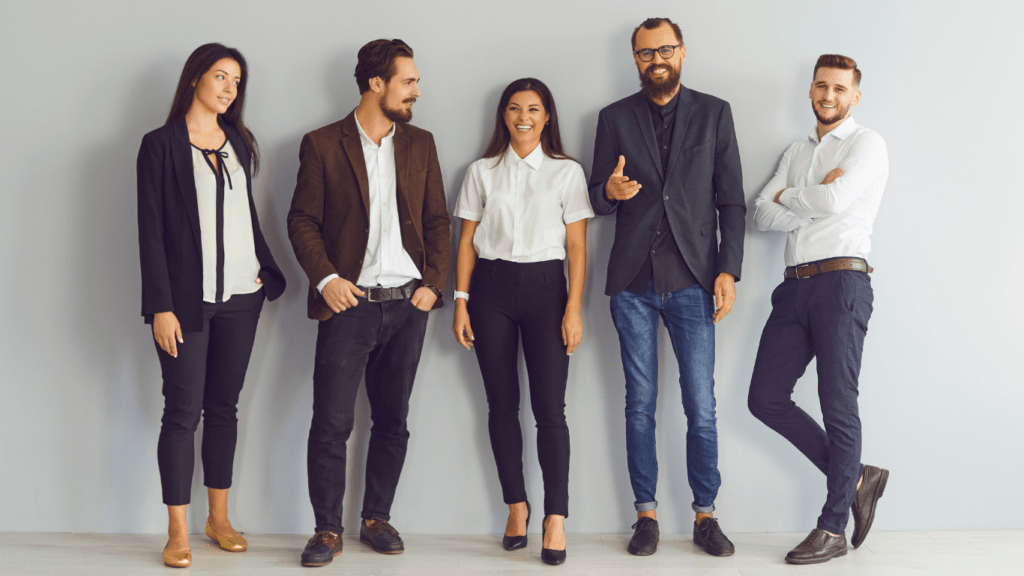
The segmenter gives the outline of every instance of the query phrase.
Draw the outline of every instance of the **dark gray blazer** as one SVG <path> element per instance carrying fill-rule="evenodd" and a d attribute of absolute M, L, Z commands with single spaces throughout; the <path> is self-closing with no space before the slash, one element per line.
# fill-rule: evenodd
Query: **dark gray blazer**
<path fill-rule="evenodd" d="M 721 99 L 681 86 L 668 165 L 664 179 L 653 124 L 645 95 L 640 92 L 605 107 L 599 115 L 589 190 L 593 209 L 598 216 L 616 213 L 615 239 L 608 266 L 606 294 L 610 296 L 623 291 L 634 278 L 645 260 L 653 242 L 664 206 L 673 236 L 686 263 L 703 288 L 711 293 L 718 273 L 727 272 L 740 279 L 746 211 L 739 153 L 729 104 Z M 643 185 L 637 195 L 626 201 L 609 201 L 604 192 L 605 183 L 615 168 L 620 155 L 625 157 L 624 175 Z M 720 246 L 715 236 L 718 229 L 722 231 Z"/>

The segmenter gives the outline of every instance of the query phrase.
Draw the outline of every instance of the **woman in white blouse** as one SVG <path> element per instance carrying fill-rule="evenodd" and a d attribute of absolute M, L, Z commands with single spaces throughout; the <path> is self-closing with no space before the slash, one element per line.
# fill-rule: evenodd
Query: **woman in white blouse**
<path fill-rule="evenodd" d="M 580 311 L 586 267 L 586 222 L 594 215 L 589 202 L 585 176 L 580 165 L 563 152 L 554 101 L 548 88 L 537 79 L 525 78 L 514 81 L 504 91 L 497 107 L 494 131 L 483 158 L 473 163 L 467 171 L 454 214 L 463 220 L 457 259 L 457 285 L 453 330 L 461 346 L 476 349 L 489 404 L 488 429 L 505 502 L 510 510 L 503 545 L 508 551 L 525 547 L 530 512 L 522 469 L 523 438 L 519 423 L 520 386 L 517 368 L 519 339 L 521 335 L 529 379 L 531 405 L 536 420 L 538 451 L 545 489 L 542 560 L 550 564 L 561 564 L 565 558 L 564 520 L 568 515 L 569 436 L 563 409 L 570 356 L 582 338 Z M 568 259 L 568 291 L 562 262 Z"/>
<path fill-rule="evenodd" d="M 230 484 L 237 429 L 236 407 L 249 360 L 264 298 L 273 300 L 282 294 L 286 283 L 262 237 L 251 193 L 251 178 L 259 169 L 258 145 L 242 120 L 247 74 L 246 62 L 238 51 L 218 44 L 205 44 L 194 51 L 185 64 L 166 124 L 144 136 L 137 162 L 139 243 L 142 274 L 142 314 L 151 325 L 163 376 L 164 409 L 157 451 L 163 498 L 169 513 L 169 538 L 162 557 L 166 565 L 183 568 L 192 564 L 185 507 L 189 504 L 194 463 L 194 434 L 201 416 L 203 420 L 202 460 L 210 507 L 205 533 L 226 551 L 242 552 L 248 545 L 227 519 L 227 495 Z"/>

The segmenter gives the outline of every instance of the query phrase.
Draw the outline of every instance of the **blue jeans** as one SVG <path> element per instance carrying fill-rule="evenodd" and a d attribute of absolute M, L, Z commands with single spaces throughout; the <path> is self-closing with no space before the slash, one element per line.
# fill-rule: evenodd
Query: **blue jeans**
<path fill-rule="evenodd" d="M 657 352 L 658 318 L 662 318 L 668 330 L 679 367 L 684 412 L 687 418 L 687 463 L 688 481 L 694 496 L 693 509 L 698 512 L 712 512 L 722 479 L 717 466 L 718 452 L 714 389 L 715 332 L 712 315 L 714 311 L 713 297 L 698 284 L 686 289 L 664 294 L 655 293 L 652 281 L 643 295 L 624 291 L 610 298 L 611 314 L 618 333 L 626 382 L 626 423 L 628 467 L 637 511 L 655 510 L 657 506 L 655 495 L 658 471 L 655 431 L 655 415 L 658 391 L 658 363 Z"/>

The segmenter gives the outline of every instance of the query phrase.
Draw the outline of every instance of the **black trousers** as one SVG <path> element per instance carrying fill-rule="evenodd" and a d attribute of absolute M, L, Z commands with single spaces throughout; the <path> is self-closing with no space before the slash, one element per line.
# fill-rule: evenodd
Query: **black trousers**
<path fill-rule="evenodd" d="M 762 333 L 748 396 L 748 406 L 753 415 L 784 437 L 806 456 L 827 477 L 827 496 L 816 526 L 836 535 L 844 532 L 863 467 L 861 463 L 861 425 L 858 406 L 858 384 L 864 340 L 872 311 L 873 294 L 868 273 L 856 271 L 835 271 L 803 279 L 786 279 L 772 294 L 772 311 Z M 824 428 L 792 401 L 792 394 L 797 380 L 804 372 L 812 357 L 816 357 L 818 393 Z"/>
<path fill-rule="evenodd" d="M 346 444 L 354 424 L 356 393 L 364 375 L 372 422 L 366 465 L 362 518 L 390 519 L 390 511 L 397 485 L 404 463 L 409 435 L 406 424 L 410 397 L 424 339 L 428 313 L 417 308 L 407 299 L 374 303 L 360 296 L 358 304 L 319 323 L 313 380 L 314 390 L 313 415 L 307 446 L 308 487 L 316 523 L 315 531 L 328 530 L 342 534 L 342 518 L 346 473 Z"/>
<path fill-rule="evenodd" d="M 518 350 L 520 334 L 528 372 L 531 404 L 537 427 L 537 445 L 545 492 L 544 513 L 568 516 L 569 433 L 564 412 L 569 360 L 561 334 L 561 324 L 567 302 L 566 281 L 561 260 L 532 263 L 516 263 L 500 260 L 478 259 L 473 272 L 468 308 L 475 337 L 474 346 L 481 371 L 489 405 L 488 428 L 505 504 L 521 502 L 527 499 L 522 463 L 523 437 L 519 422 L 520 386 L 518 371 Z"/>
<path fill-rule="evenodd" d="M 162 372 L 165 403 L 157 450 L 164 504 L 169 505 L 189 505 L 194 462 L 194 435 L 202 415 L 204 426 L 201 452 L 205 486 L 216 489 L 225 489 L 231 486 L 233 462 L 237 433 L 237 404 L 244 380 L 264 299 L 263 288 L 251 294 L 236 294 L 223 303 L 203 303 L 203 328 L 201 332 L 186 332 L 182 334 L 183 343 L 177 343 L 178 358 L 174 358 L 156 345 Z"/>

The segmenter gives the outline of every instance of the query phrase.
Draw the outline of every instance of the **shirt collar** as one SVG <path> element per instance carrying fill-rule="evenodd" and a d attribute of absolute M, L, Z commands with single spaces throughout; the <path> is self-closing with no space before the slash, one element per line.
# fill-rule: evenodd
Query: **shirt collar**
<path fill-rule="evenodd" d="M 646 99 L 652 113 L 661 115 L 662 116 L 673 113 L 678 106 L 681 90 L 680 90 L 663 106 L 658 104 L 649 98 Z"/>
<path fill-rule="evenodd" d="M 834 136 L 840 140 L 844 140 L 854 132 L 858 126 L 851 115 L 841 122 L 839 126 L 830 131 L 826 136 Z M 809 135 L 810 140 L 817 144 L 819 141 L 817 133 L 817 126 L 814 127 Z"/>
<path fill-rule="evenodd" d="M 545 155 L 543 151 L 543 145 L 540 144 L 525 158 L 520 159 L 518 155 L 510 143 L 504 155 L 503 161 L 508 168 L 514 166 L 519 162 L 525 162 L 535 170 L 539 170 L 541 164 Z"/>
<path fill-rule="evenodd" d="M 361 126 L 357 113 L 355 113 L 355 123 L 357 127 L 359 135 L 363 145 L 371 144 L 377 146 L 365 132 Z M 392 128 L 387 135 L 382 138 L 381 144 L 383 145 L 385 140 L 392 138 L 396 131 L 397 123 L 393 122 Z"/>

